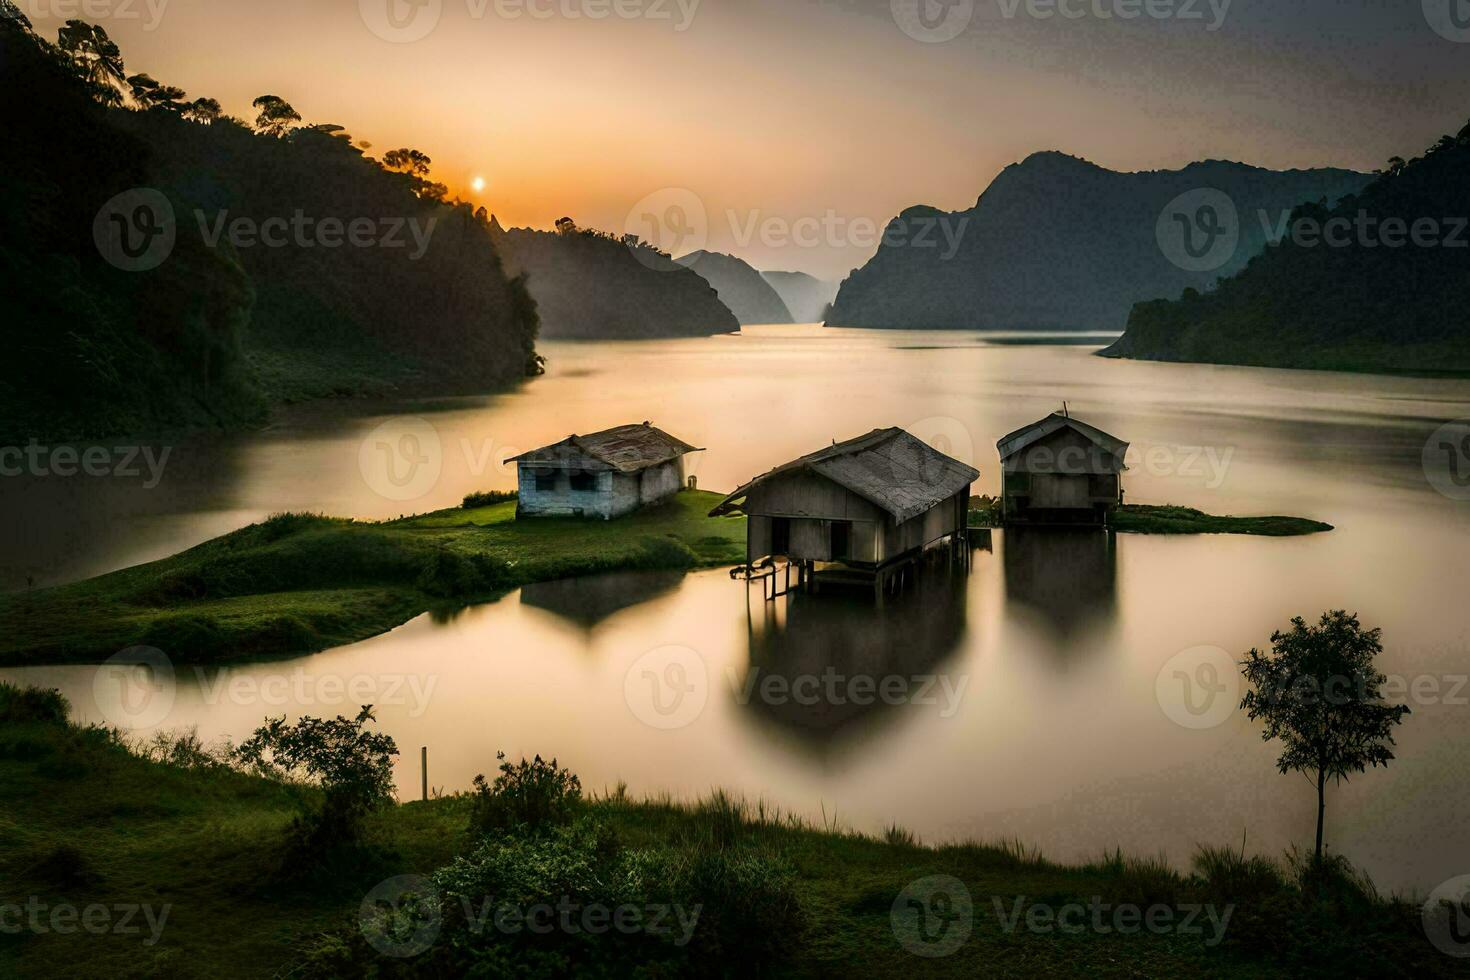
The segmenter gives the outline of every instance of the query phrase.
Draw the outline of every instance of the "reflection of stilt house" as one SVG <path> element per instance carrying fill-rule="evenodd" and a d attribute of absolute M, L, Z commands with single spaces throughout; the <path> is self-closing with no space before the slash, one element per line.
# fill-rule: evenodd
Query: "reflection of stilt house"
<path fill-rule="evenodd" d="M 1066 414 L 1054 414 L 1003 437 L 997 444 L 1003 472 L 1002 511 L 1005 524 L 1104 524 L 1123 499 L 1121 480 L 1128 443 Z"/>
<path fill-rule="evenodd" d="M 968 520 L 969 489 L 979 471 L 936 450 L 899 428 L 888 428 L 828 447 L 776 468 L 740 487 L 710 513 L 714 516 L 740 511 L 747 515 L 747 567 L 773 567 L 772 559 L 782 558 L 797 569 L 799 583 L 812 582 L 818 562 L 844 565 L 849 576 L 872 582 L 880 597 L 890 575 L 900 571 L 927 548 L 947 541 L 956 545 L 963 541 Z"/>

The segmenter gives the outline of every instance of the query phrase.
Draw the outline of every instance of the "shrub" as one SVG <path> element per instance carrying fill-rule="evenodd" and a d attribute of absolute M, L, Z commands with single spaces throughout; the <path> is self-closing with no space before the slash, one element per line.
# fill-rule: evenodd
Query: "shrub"
<path fill-rule="evenodd" d="M 465 497 L 462 504 L 463 509 L 475 509 L 512 501 L 518 499 L 518 491 L 485 491 L 470 494 Z"/>
<path fill-rule="evenodd" d="M 475 776 L 469 829 L 472 836 L 511 832 L 540 833 L 550 828 L 569 822 L 576 806 L 581 801 L 581 786 L 579 778 L 566 769 L 558 769 L 556 758 L 547 763 L 538 754 L 530 763 L 524 759 L 514 765 L 506 762 L 504 753 L 498 753 L 500 774 L 489 784 L 483 774 Z"/>
<path fill-rule="evenodd" d="M 462 598 L 486 594 L 494 590 L 507 580 L 508 569 L 503 561 L 478 553 L 467 556 L 447 548 L 439 548 L 432 551 L 422 566 L 415 585 L 429 595 L 442 598 Z"/>
<path fill-rule="evenodd" d="M 141 640 L 141 644 L 172 653 L 181 652 L 188 654 L 190 659 L 207 660 L 222 642 L 222 632 L 217 620 L 210 616 L 197 614 L 182 614 L 159 618 L 150 623 Z"/>
<path fill-rule="evenodd" d="M 282 718 L 270 719 L 234 751 L 235 760 L 263 775 L 280 780 L 302 779 L 319 784 L 324 794 L 320 810 L 307 812 L 297 826 L 298 841 L 312 856 L 359 841 L 362 820 L 372 811 L 393 799 L 392 757 L 399 753 L 391 736 L 365 731 L 365 724 L 373 718 L 367 705 L 354 720 L 339 716 L 330 721 L 305 716 L 292 726 Z"/>
<path fill-rule="evenodd" d="M 31 723 L 66 724 L 70 703 L 58 690 L 30 686 L 20 687 L 8 682 L 0 682 L 0 723 Z"/>

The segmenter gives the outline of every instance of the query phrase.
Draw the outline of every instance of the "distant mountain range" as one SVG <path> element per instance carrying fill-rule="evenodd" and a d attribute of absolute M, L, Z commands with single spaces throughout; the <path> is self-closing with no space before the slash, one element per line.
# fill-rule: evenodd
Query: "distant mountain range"
<path fill-rule="evenodd" d="M 1370 371 L 1470 372 L 1470 167 L 1470 128 L 1469 124 L 1455 136 L 1443 136 L 1424 156 L 1407 162 L 1395 157 L 1387 171 L 1357 195 L 1345 198 L 1334 207 L 1306 204 L 1290 215 L 1289 234 L 1251 259 L 1247 268 L 1208 291 L 1187 290 L 1180 299 L 1145 302 L 1134 308 L 1125 335 L 1104 354 L 1152 359 Z"/>
<path fill-rule="evenodd" d="M 838 290 L 838 283 L 819 279 L 803 272 L 765 271 L 760 275 L 775 289 L 796 323 L 811 323 L 824 321 Z"/>
<path fill-rule="evenodd" d="M 685 255 L 677 260 L 679 264 L 691 269 L 706 280 L 718 292 L 720 299 L 734 314 L 740 324 L 793 323 L 792 314 L 776 290 L 760 273 L 743 260 L 731 255 L 701 250 Z"/>
<path fill-rule="evenodd" d="M 489 231 L 511 275 L 525 274 L 530 295 L 535 299 L 541 322 L 540 337 L 552 339 L 633 339 L 706 336 L 739 330 L 740 323 L 705 279 L 673 261 L 670 257 L 645 244 L 632 245 L 602 232 L 582 229 L 551 232 L 522 228 L 506 230 L 492 219 Z"/>
<path fill-rule="evenodd" d="M 828 320 L 829 325 L 900 328 L 1043 329 L 1123 330 L 1134 303 L 1203 288 L 1240 270 L 1292 208 L 1305 201 L 1334 200 L 1363 189 L 1372 176 L 1341 169 L 1272 171 L 1233 162 L 1205 161 L 1178 170 L 1119 173 L 1059 152 L 1042 152 L 1004 169 L 968 211 L 946 212 L 924 206 L 907 209 L 889 225 L 876 255 L 842 284 Z M 1183 221 L 1207 223 L 1185 242 Z M 1208 244 L 1203 256 L 1190 254 Z"/>

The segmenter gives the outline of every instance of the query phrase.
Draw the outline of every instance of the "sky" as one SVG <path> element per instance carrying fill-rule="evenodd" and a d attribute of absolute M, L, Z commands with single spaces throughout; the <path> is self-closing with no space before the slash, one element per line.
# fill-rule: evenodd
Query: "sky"
<path fill-rule="evenodd" d="M 635 231 L 681 254 L 699 247 L 731 252 L 764 269 L 790 269 L 838 280 L 869 258 L 886 221 L 910 205 L 969 208 L 999 170 L 1039 150 L 1062 150 L 1117 170 L 1171 169 L 1211 157 L 1275 168 L 1335 166 L 1372 170 L 1394 155 L 1413 156 L 1470 118 L 1470 2 L 1460 0 L 16 0 L 49 39 L 68 16 L 103 25 L 121 46 L 128 69 L 221 101 L 228 113 L 248 119 L 251 99 L 266 92 L 284 97 L 311 123 L 341 123 L 375 155 L 402 145 L 431 155 L 435 177 L 509 226 L 550 227 L 560 217 L 618 233 Z"/>

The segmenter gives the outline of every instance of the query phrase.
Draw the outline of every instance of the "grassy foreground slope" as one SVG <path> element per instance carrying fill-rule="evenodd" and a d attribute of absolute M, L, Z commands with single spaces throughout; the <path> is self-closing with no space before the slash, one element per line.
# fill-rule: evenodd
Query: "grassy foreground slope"
<path fill-rule="evenodd" d="M 56 588 L 0 596 L 0 662 L 12 664 L 103 659 L 130 645 L 143 644 L 164 650 L 177 663 L 202 663 L 242 657 L 303 653 L 361 640 L 393 628 L 426 611 L 493 599 L 522 584 L 623 569 L 682 569 L 736 564 L 744 558 L 745 519 L 705 516 L 721 497 L 705 491 L 684 491 L 669 503 L 610 522 L 559 519 L 515 520 L 515 501 L 471 509 L 454 509 L 393 522 L 369 523 L 311 515 L 281 515 L 213 540 L 169 558 Z"/>
<path fill-rule="evenodd" d="M 579 802 L 580 813 L 607 825 L 624 848 L 757 848 L 793 869 L 796 902 L 790 928 L 759 939 L 779 950 L 778 976 L 1077 976 L 1286 977 L 1321 971 L 1363 975 L 1450 976 L 1457 962 L 1435 951 L 1418 929 L 1417 909 L 1379 898 L 1349 875 L 1320 886 L 1310 904 L 1288 872 L 1260 859 L 1235 860 L 1224 850 L 1203 855 L 1194 874 L 1182 876 L 1158 862 L 1112 856 L 1083 866 L 1063 867 L 1021 848 L 966 844 L 929 847 L 894 829 L 885 840 L 773 816 L 718 795 L 701 803 L 635 802 L 618 793 Z M 208 977 L 329 975 L 340 951 L 362 942 L 357 921 L 365 894 L 392 875 L 430 874 L 470 848 L 468 795 L 388 807 L 369 818 L 366 840 L 356 853 L 309 874 L 285 865 L 287 830 L 300 802 L 318 791 L 243 774 L 195 752 L 156 750 L 149 758 L 100 728 L 84 729 L 25 712 L 14 688 L 0 687 L 0 868 L 6 886 L 0 904 L 44 906 L 42 926 L 0 931 L 0 976 Z M 1095 902 L 1111 906 L 1235 906 L 1222 935 L 1206 922 L 1200 933 L 1007 928 L 999 910 L 1062 908 Z M 950 955 L 921 959 L 898 937 L 893 911 L 912 884 L 939 874 L 960 882 L 973 907 Z M 110 926 L 100 931 L 49 929 L 50 913 L 57 907 L 106 908 Z M 385 976 L 412 975 L 421 958 L 357 963 Z M 120 929 L 121 908 L 147 907 Z"/>

